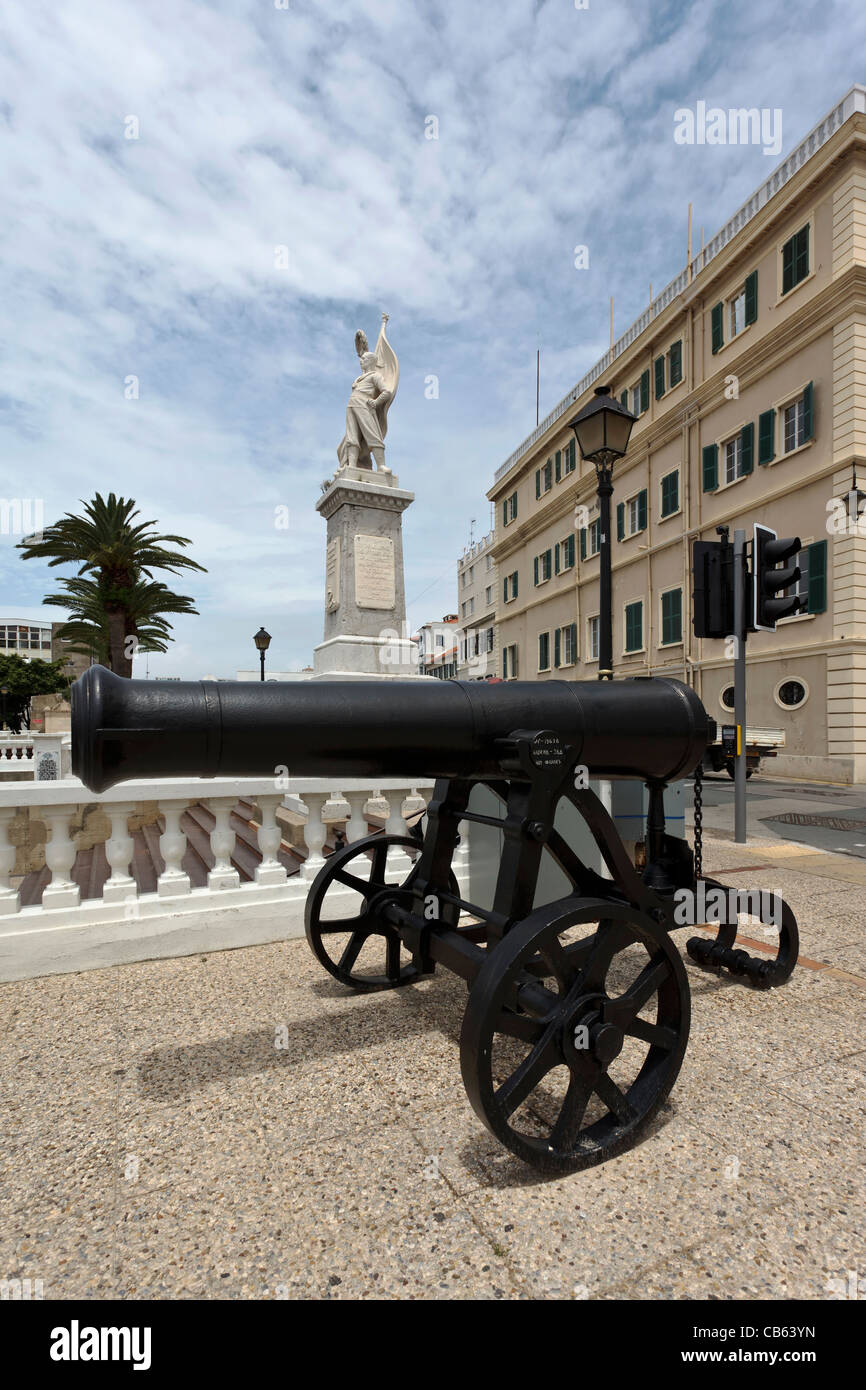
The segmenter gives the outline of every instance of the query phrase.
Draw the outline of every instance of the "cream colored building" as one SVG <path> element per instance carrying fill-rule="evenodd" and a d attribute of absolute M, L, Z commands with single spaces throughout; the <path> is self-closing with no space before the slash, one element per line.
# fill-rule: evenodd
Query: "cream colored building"
<path fill-rule="evenodd" d="M 726 642 L 695 640 L 691 627 L 691 542 L 717 539 L 716 526 L 751 528 L 755 521 L 802 540 L 800 590 L 809 610 L 748 638 L 748 723 L 785 729 L 786 749 L 771 767 L 784 775 L 866 782 L 866 523 L 839 502 L 851 489 L 853 466 L 866 489 L 866 88 L 855 86 L 805 139 L 498 470 L 489 497 L 496 503 L 497 631 L 501 676 L 591 679 L 596 675 L 599 572 L 595 469 L 577 458 L 569 422 L 603 382 L 638 415 L 626 458 L 613 469 L 613 655 L 615 677 L 667 673 L 693 684 L 713 717 L 728 720 L 734 670 Z"/>
<path fill-rule="evenodd" d="M 459 631 L 457 641 L 457 677 L 462 680 L 481 679 L 499 674 L 496 646 L 496 621 L 498 586 L 497 568 L 493 555 L 495 532 L 492 531 L 466 548 L 458 563 L 457 579 L 459 612 Z"/>

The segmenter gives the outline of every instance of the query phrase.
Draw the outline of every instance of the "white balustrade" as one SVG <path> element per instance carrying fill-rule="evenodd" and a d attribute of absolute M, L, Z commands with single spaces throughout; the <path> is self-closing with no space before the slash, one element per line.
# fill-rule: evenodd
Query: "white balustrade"
<path fill-rule="evenodd" d="M 77 779 L 68 777 L 53 781 L 0 781 L 0 981 L 116 963 L 277 941 L 302 935 L 304 906 L 310 883 L 326 861 L 323 850 L 330 825 L 346 819 L 349 842 L 368 834 L 367 808 L 386 816 L 386 831 L 398 835 L 406 834 L 404 814 L 418 813 L 432 794 L 431 784 L 407 787 L 407 781 L 347 778 L 339 785 L 323 785 L 311 779 L 291 779 L 286 794 L 276 792 L 273 778 L 139 779 L 94 797 Z M 101 897 L 83 899 L 72 877 L 83 807 L 100 806 L 111 826 L 104 850 L 110 872 Z M 19 809 L 46 824 L 45 862 L 52 875 L 39 901 L 30 901 L 32 876 L 22 905 L 19 879 L 13 878 L 17 852 L 10 840 L 10 824 Z M 131 871 L 137 837 L 129 832 L 129 817 L 149 804 L 165 821 L 158 848 L 165 865 L 152 892 L 141 892 Z M 187 807 L 207 803 L 216 819 L 210 837 L 214 867 L 196 883 L 183 868 L 188 840 L 180 825 Z M 260 863 L 241 874 L 231 861 L 236 847 L 231 815 L 241 796 L 259 806 L 261 823 L 257 835 Z M 278 811 L 281 806 L 306 816 L 303 833 L 308 853 L 298 872 L 287 871 Z M 412 860 L 393 849 L 389 855 L 389 879 L 409 871 Z M 356 896 L 350 888 L 335 883 L 330 891 L 345 898 L 347 911 L 356 910 Z M 466 847 L 461 846 L 459 876 Z"/>

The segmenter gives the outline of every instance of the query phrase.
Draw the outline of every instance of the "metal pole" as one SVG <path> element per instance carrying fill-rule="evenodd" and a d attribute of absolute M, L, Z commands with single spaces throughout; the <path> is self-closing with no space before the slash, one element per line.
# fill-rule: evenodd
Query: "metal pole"
<path fill-rule="evenodd" d="M 612 591 L 611 568 L 610 502 L 613 490 L 611 465 L 607 464 L 597 465 L 597 495 L 599 503 L 600 525 L 600 602 L 599 625 L 599 658 L 598 679 L 612 679 Z"/>
<path fill-rule="evenodd" d="M 260 680 L 263 681 L 265 680 L 265 652 L 262 648 L 260 651 L 260 659 L 261 665 Z"/>
<path fill-rule="evenodd" d="M 735 842 L 745 844 L 747 837 L 746 786 L 746 710 L 745 599 L 746 595 L 745 576 L 745 552 L 746 532 L 741 529 L 734 529 L 734 600 L 735 654 L 734 683 L 735 704 L 734 708 L 737 737 L 735 761 Z"/>

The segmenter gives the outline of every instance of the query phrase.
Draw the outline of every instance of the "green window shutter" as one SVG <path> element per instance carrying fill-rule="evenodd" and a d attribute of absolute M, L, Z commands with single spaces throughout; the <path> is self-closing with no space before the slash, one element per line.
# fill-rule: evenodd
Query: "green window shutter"
<path fill-rule="evenodd" d="M 561 481 L 562 472 L 561 468 L 562 450 L 556 450 L 555 455 L 555 479 L 557 483 Z"/>
<path fill-rule="evenodd" d="M 647 490 L 645 489 L 638 494 L 638 530 L 644 530 L 647 528 Z"/>
<path fill-rule="evenodd" d="M 512 520 L 516 519 L 517 513 L 517 493 L 515 490 L 510 499 L 510 514 Z"/>
<path fill-rule="evenodd" d="M 555 668 L 559 668 L 561 664 L 561 630 L 557 628 L 554 635 L 554 664 Z"/>
<path fill-rule="evenodd" d="M 682 641 L 682 591 L 678 589 L 662 595 L 662 645 Z"/>
<path fill-rule="evenodd" d="M 518 595 L 518 573 L 519 572 L 515 571 L 512 576 L 513 586 L 513 596 L 515 599 Z"/>
<path fill-rule="evenodd" d="M 682 341 L 678 340 L 671 346 L 670 353 L 670 386 L 672 387 L 680 382 L 682 378 Z"/>
<path fill-rule="evenodd" d="M 742 447 L 742 471 L 744 475 L 752 473 L 753 469 L 754 455 L 754 424 L 750 422 L 744 426 L 741 433 Z"/>
<path fill-rule="evenodd" d="M 583 562 L 586 558 L 586 528 L 581 528 L 580 533 L 580 557 Z"/>
<path fill-rule="evenodd" d="M 620 403 L 628 408 L 628 390 L 627 388 L 620 394 Z"/>
<path fill-rule="evenodd" d="M 816 613 L 825 611 L 827 605 L 826 562 L 827 542 L 824 540 L 808 546 L 808 613 Z"/>
<path fill-rule="evenodd" d="M 541 470 L 537 468 L 535 476 L 535 493 L 537 500 L 541 495 Z"/>
<path fill-rule="evenodd" d="M 715 354 L 723 345 L 723 304 L 720 302 L 713 307 L 711 314 L 711 327 L 712 353 Z"/>
<path fill-rule="evenodd" d="M 568 471 L 574 471 L 576 466 L 576 441 L 572 440 L 568 447 Z"/>
<path fill-rule="evenodd" d="M 567 563 L 570 568 L 574 567 L 575 561 L 574 535 L 572 534 L 568 537 L 567 546 Z"/>
<path fill-rule="evenodd" d="M 745 286 L 745 324 L 749 325 L 757 320 L 758 312 L 757 294 L 758 290 L 758 271 L 754 270 L 746 277 Z"/>
<path fill-rule="evenodd" d="M 809 265 L 809 228 L 808 223 L 794 238 L 795 245 L 794 250 L 794 284 L 798 283 L 808 275 Z"/>
<path fill-rule="evenodd" d="M 545 553 L 545 562 L 544 569 L 545 577 L 549 579 L 552 573 L 552 552 L 549 548 Z"/>
<path fill-rule="evenodd" d="M 787 292 L 793 287 L 794 281 L 793 276 L 794 254 L 794 238 L 792 238 L 783 245 L 782 252 L 783 267 L 782 268 L 782 290 L 783 294 Z"/>
<path fill-rule="evenodd" d="M 650 373 L 648 368 L 641 373 L 640 383 L 641 405 L 641 413 L 645 411 L 649 408 L 650 396 Z"/>
<path fill-rule="evenodd" d="M 617 535 L 617 541 L 623 541 L 625 532 L 624 509 L 624 503 L 618 503 L 616 513 Z"/>
<path fill-rule="evenodd" d="M 503 580 L 503 601 L 506 602 L 508 601 L 508 579 L 506 576 Z"/>
<path fill-rule="evenodd" d="M 664 355 L 655 358 L 654 368 L 655 378 L 654 382 L 655 390 L 655 398 L 659 400 L 665 393 L 665 360 Z"/>
<path fill-rule="evenodd" d="M 765 465 L 774 459 L 775 425 L 775 410 L 771 409 L 760 414 L 758 425 L 758 465 Z"/>
<path fill-rule="evenodd" d="M 804 410 L 803 414 L 804 422 L 804 436 L 805 440 L 811 440 L 814 436 L 814 397 L 813 382 L 810 382 L 805 388 L 803 397 L 804 403 Z"/>
<path fill-rule="evenodd" d="M 534 559 L 534 583 L 537 587 L 539 583 L 539 558 L 537 555 Z"/>
<path fill-rule="evenodd" d="M 503 502 L 503 525 L 507 525 L 508 521 L 508 509 L 507 502 Z"/>
<path fill-rule="evenodd" d="M 577 662 L 577 623 L 573 622 L 570 626 L 571 630 L 571 658 L 572 662 Z"/>
<path fill-rule="evenodd" d="M 554 573 L 559 575 L 560 569 L 560 546 L 558 544 L 553 547 L 554 563 Z"/>
<path fill-rule="evenodd" d="M 716 490 L 718 483 L 718 447 L 715 443 L 702 448 L 702 473 L 703 477 L 702 490 L 707 493 Z"/>

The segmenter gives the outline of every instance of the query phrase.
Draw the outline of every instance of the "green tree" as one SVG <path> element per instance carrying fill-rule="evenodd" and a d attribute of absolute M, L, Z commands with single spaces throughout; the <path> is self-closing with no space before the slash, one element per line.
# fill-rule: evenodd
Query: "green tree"
<path fill-rule="evenodd" d="M 182 536 L 152 532 L 153 520 L 133 524 L 139 513 L 133 500 L 110 494 L 106 500 L 98 492 L 90 503 L 82 501 L 83 515 L 69 514 L 45 529 L 40 537 L 27 537 L 19 543 L 24 559 L 47 558 L 50 567 L 66 564 L 78 565 L 77 577 L 61 580 L 65 592 L 47 597 L 44 601 L 71 609 L 72 617 L 60 635 L 72 636 L 77 649 L 102 658 L 112 671 L 129 678 L 135 650 L 166 650 L 171 626 L 162 615 L 166 613 L 196 613 L 191 597 L 175 594 L 162 583 L 153 581 L 153 571 L 193 569 L 205 572 L 204 567 L 170 546 L 188 546 L 190 541 Z"/>
<path fill-rule="evenodd" d="M 29 729 L 29 710 L 32 697 L 37 694 L 60 693 L 68 695 L 70 681 L 63 669 L 63 661 L 49 662 L 39 659 L 25 660 L 16 653 L 2 653 L 0 657 L 0 719 L 17 733 L 23 721 Z"/>

